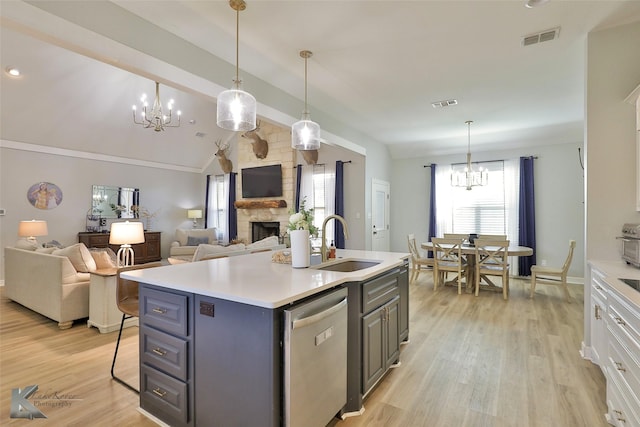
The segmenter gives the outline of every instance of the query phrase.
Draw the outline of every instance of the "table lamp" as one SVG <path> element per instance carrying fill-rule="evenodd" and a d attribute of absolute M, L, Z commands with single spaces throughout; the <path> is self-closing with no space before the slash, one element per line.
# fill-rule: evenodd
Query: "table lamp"
<path fill-rule="evenodd" d="M 144 243 L 145 239 L 144 234 L 144 230 L 142 222 L 132 222 L 126 221 L 124 222 L 115 222 L 111 224 L 110 233 L 109 244 L 117 245 L 121 245 L 117 253 L 117 259 L 118 267 L 122 267 L 134 265 L 134 252 L 131 245 L 134 244 Z"/>
<path fill-rule="evenodd" d="M 198 209 L 195 209 L 191 210 L 191 209 L 187 211 L 187 216 L 189 219 L 193 219 L 193 228 L 197 228 L 197 219 L 203 218 L 202 217 L 202 210 Z"/>
<path fill-rule="evenodd" d="M 42 220 L 33 220 L 29 221 L 20 221 L 18 231 L 18 235 L 21 237 L 26 237 L 26 240 L 33 244 L 37 245 L 37 236 L 44 236 L 48 235 L 47 221 Z"/>

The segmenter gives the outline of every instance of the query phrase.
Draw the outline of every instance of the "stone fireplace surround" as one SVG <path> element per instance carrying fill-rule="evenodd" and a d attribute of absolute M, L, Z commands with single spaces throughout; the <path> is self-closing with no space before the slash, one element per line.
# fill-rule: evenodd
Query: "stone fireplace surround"
<path fill-rule="evenodd" d="M 274 226 L 269 235 L 283 235 L 286 231 L 289 218 L 289 210 L 293 205 L 294 198 L 295 162 L 297 155 L 296 151 L 291 148 L 290 128 L 284 129 L 262 120 L 259 133 L 260 137 L 267 140 L 269 145 L 268 154 L 265 159 L 257 159 L 252 150 L 252 145 L 238 133 L 235 144 L 237 151 L 237 167 L 234 167 L 234 172 L 237 172 L 236 194 L 241 196 L 241 175 L 240 171 L 244 168 L 281 164 L 283 177 L 283 193 L 281 197 L 252 199 L 237 199 L 241 203 L 237 210 L 238 232 L 237 238 L 248 243 L 258 240 L 253 237 L 253 223 L 278 223 L 277 234 Z M 247 203 L 265 201 L 275 202 L 267 207 L 260 207 L 260 203 Z M 285 203 L 274 203 L 283 199 Z M 281 206 L 287 204 L 283 207 L 270 207 L 273 206 Z"/>

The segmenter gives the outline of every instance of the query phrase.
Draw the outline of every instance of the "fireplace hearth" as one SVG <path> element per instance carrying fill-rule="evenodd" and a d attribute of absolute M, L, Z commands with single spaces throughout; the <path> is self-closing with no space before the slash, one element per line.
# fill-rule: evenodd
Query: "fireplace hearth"
<path fill-rule="evenodd" d="M 252 234 L 251 232 L 252 243 L 271 236 L 279 236 L 280 222 L 251 222 Z"/>

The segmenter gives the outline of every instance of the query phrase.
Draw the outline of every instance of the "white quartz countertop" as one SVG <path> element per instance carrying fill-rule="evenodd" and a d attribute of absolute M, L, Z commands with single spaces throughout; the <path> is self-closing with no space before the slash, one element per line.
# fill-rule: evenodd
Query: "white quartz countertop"
<path fill-rule="evenodd" d="M 621 295 L 631 303 L 639 307 L 640 307 L 640 292 L 629 286 L 620 280 L 620 278 L 631 279 L 636 279 L 640 280 L 640 269 L 631 266 L 622 261 L 602 261 L 592 260 L 588 263 L 605 275 L 604 279 L 617 294 Z"/>
<path fill-rule="evenodd" d="M 337 258 L 373 261 L 380 261 L 378 265 L 353 272 L 338 272 L 305 268 L 292 268 L 290 264 L 282 264 L 271 262 L 273 252 L 265 252 L 138 270 L 131 270 L 122 273 L 122 277 L 157 286 L 267 308 L 278 308 L 346 282 L 366 280 L 392 268 L 400 266 L 409 257 L 409 253 L 386 252 L 339 249 L 336 252 Z"/>

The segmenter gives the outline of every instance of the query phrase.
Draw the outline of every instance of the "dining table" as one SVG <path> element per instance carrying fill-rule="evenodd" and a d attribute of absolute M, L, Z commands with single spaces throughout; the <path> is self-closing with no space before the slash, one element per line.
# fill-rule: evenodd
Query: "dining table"
<path fill-rule="evenodd" d="M 474 245 L 470 243 L 464 243 L 460 251 L 466 260 L 467 268 L 465 278 L 465 285 L 466 293 L 472 293 L 475 288 L 475 275 L 476 253 L 476 249 Z M 533 255 L 533 248 L 524 246 L 514 245 L 509 245 L 507 251 L 507 255 L 516 257 Z M 428 241 L 420 244 L 422 249 L 432 252 L 434 247 L 432 242 Z M 482 287 L 497 291 L 501 291 L 501 289 L 493 285 L 494 284 L 490 281 Z"/>

